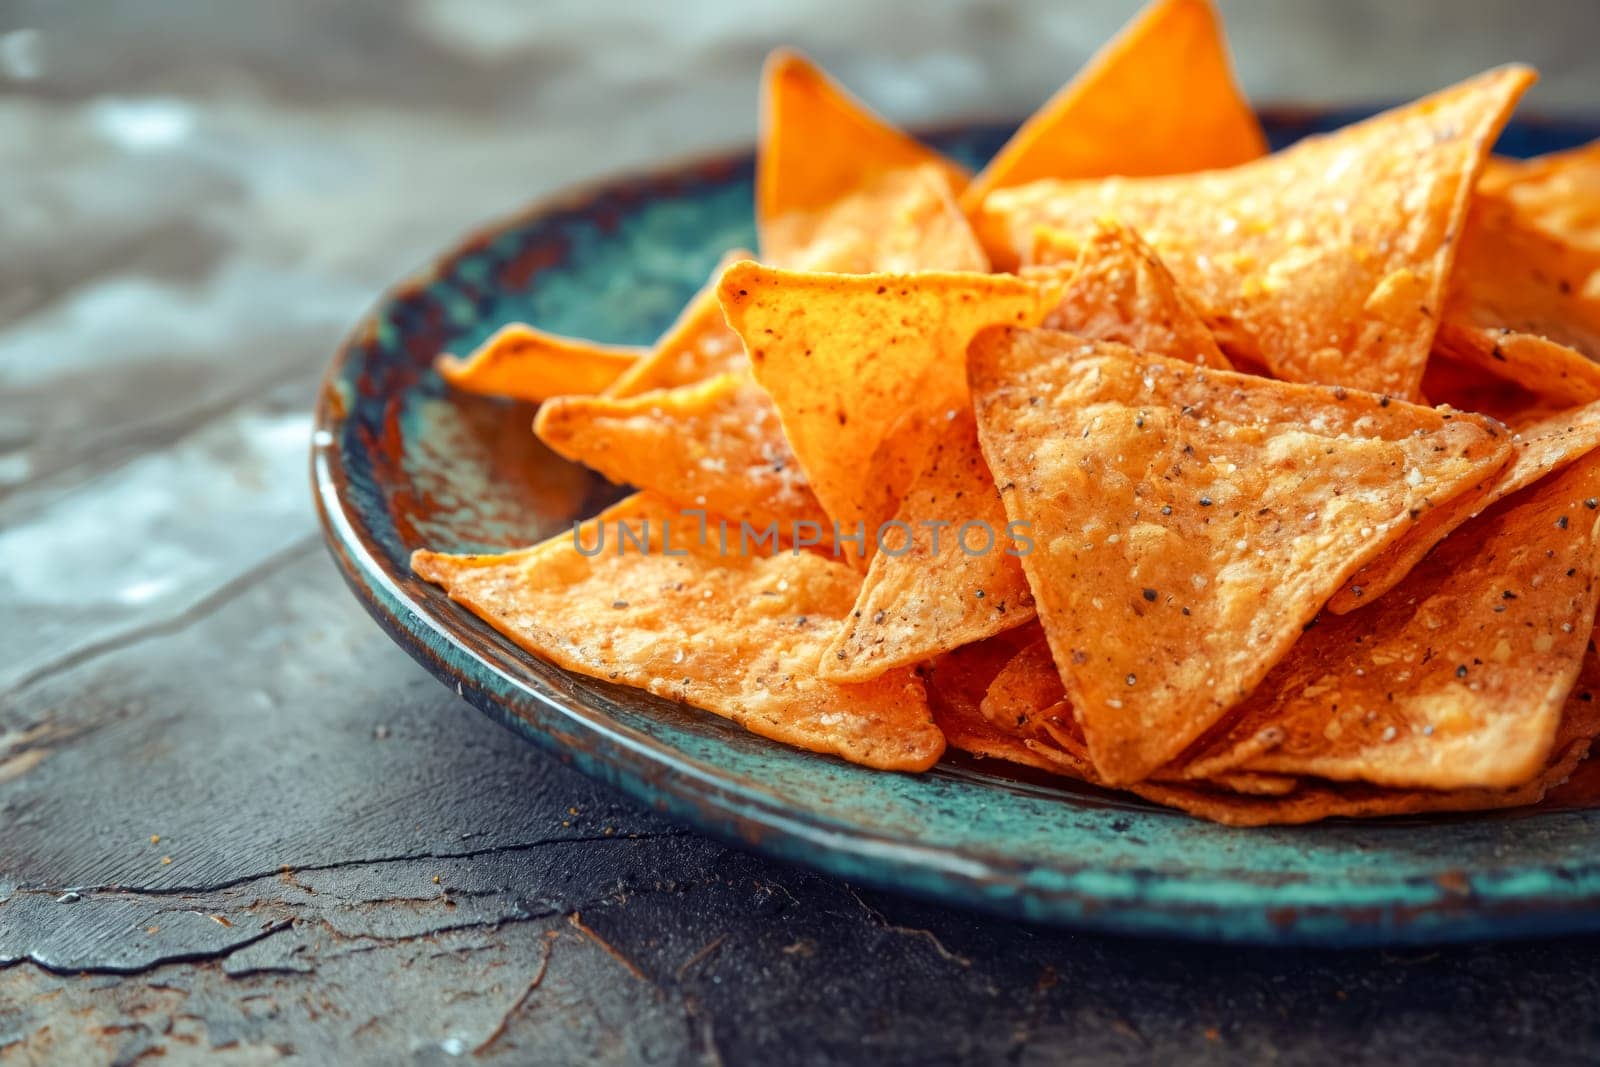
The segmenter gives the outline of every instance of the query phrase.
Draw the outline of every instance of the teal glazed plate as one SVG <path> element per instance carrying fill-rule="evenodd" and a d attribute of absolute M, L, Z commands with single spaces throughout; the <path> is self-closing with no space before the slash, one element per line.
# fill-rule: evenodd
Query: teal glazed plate
<path fill-rule="evenodd" d="M 727 248 L 753 246 L 752 160 L 742 155 L 599 184 L 485 230 L 385 296 L 337 354 L 320 395 L 313 448 L 314 488 L 328 544 L 347 581 L 370 613 L 412 656 L 474 706 L 541 747 L 671 817 L 729 841 L 849 880 L 1033 921 L 1132 934 L 1240 942 L 1347 945 L 1519 937 L 1600 929 L 1600 809 L 1546 810 L 1483 816 L 1328 822 L 1304 828 L 1230 829 L 1115 795 L 955 756 L 920 777 L 873 771 L 764 741 L 714 716 L 563 671 L 523 652 L 409 571 L 411 550 L 494 551 L 538 542 L 621 496 L 624 491 L 545 450 L 530 434 L 531 406 L 452 392 L 430 368 L 439 351 L 465 352 L 506 322 L 520 321 L 598 341 L 647 344 L 670 322 Z M 1600 135 L 1600 124 L 1524 122 L 1507 133 L 1500 151 L 1524 156 L 1566 147 Z M 968 125 L 929 138 L 966 163 L 979 163 L 1002 142 L 1009 128 Z M 1277 144 L 1360 117 L 1353 113 L 1269 114 L 1268 129 Z"/>

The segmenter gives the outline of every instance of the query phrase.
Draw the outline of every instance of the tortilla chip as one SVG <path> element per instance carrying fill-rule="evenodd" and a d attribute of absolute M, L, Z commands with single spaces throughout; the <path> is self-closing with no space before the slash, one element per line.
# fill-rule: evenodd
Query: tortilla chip
<path fill-rule="evenodd" d="M 979 707 L 984 718 L 999 729 L 1026 736 L 1041 726 L 1039 716 L 1062 704 L 1066 697 L 1042 628 L 1029 626 L 1030 639 L 1020 647 L 994 678 L 984 694 Z"/>
<path fill-rule="evenodd" d="M 782 259 L 783 241 L 773 243 L 768 231 L 773 222 L 787 215 L 818 213 L 891 172 L 914 169 L 929 163 L 945 174 L 952 189 L 959 192 L 969 177 L 963 169 L 880 118 L 827 77 L 815 64 L 796 52 L 781 49 L 769 54 L 763 73 L 762 124 L 757 158 L 756 213 L 763 257 Z"/>
<path fill-rule="evenodd" d="M 999 730 L 981 714 L 979 703 L 993 679 L 1010 659 L 1016 646 L 1016 636 L 1028 632 L 1024 629 L 1009 632 L 988 640 L 959 648 L 934 660 L 927 678 L 928 697 L 934 721 L 952 747 L 980 758 L 991 758 L 1044 770 L 1055 770 L 1052 760 L 1030 751 L 1024 739 L 1015 733 Z"/>
<path fill-rule="evenodd" d="M 615 346 L 564 337 L 518 323 L 505 325 L 465 358 L 445 353 L 436 358 L 435 369 L 452 387 L 467 392 L 537 402 L 560 395 L 592 395 L 603 391 L 647 356 L 646 349 L 629 346 Z"/>
<path fill-rule="evenodd" d="M 1550 790 L 1565 781 L 1588 754 L 1591 740 L 1583 737 L 1557 749 L 1555 757 L 1537 778 L 1522 786 L 1502 790 L 1476 789 L 1446 791 L 1386 789 L 1362 784 L 1303 782 L 1287 796 L 1254 796 L 1220 790 L 1159 783 L 1142 783 L 1129 788 L 1143 798 L 1230 826 L 1302 825 L 1330 818 L 1374 818 L 1433 813 L 1462 813 L 1525 807 L 1539 803 Z"/>
<path fill-rule="evenodd" d="M 1508 330 L 1463 327 L 1455 322 L 1442 323 L 1436 342 L 1435 357 L 1440 354 L 1522 389 L 1546 405 L 1554 407 L 1580 406 L 1600 399 L 1600 366 L 1573 349 L 1537 336 Z"/>
<path fill-rule="evenodd" d="M 1600 358 L 1600 252 L 1576 248 L 1520 222 L 1508 202 L 1480 194 L 1475 200 L 1461 244 L 1445 325 L 1455 327 L 1449 337 L 1443 328 L 1440 337 L 1457 349 L 1474 348 L 1486 352 L 1507 346 L 1506 334 L 1530 335 L 1524 346 L 1542 339 L 1577 350 L 1578 357 Z M 1590 384 L 1600 380 L 1600 369 L 1591 369 Z M 1588 394 L 1577 402 L 1596 399 Z"/>
<path fill-rule="evenodd" d="M 717 297 L 716 282 L 730 264 L 750 257 L 746 250 L 734 249 L 724 254 L 704 287 L 698 291 L 648 355 L 616 380 L 606 392 L 609 397 L 629 397 L 659 389 L 667 389 L 704 381 L 720 374 L 748 372 L 749 367 L 740 338 L 727 326 Z"/>
<path fill-rule="evenodd" d="M 1007 530 L 1007 519 L 992 477 L 979 449 L 971 410 L 961 409 L 934 442 L 931 457 L 895 513 L 896 526 L 886 533 L 884 548 L 873 555 L 861 593 L 837 641 L 823 656 L 820 673 L 835 681 L 865 681 L 892 667 L 912 665 L 1027 622 L 1035 616 L 1032 597 Z"/>
<path fill-rule="evenodd" d="M 1430 357 L 1423 381 L 1423 393 L 1429 403 L 1441 404 L 1490 416 L 1519 431 L 1550 416 L 1569 410 L 1573 405 L 1544 398 L 1509 380 L 1485 373 L 1481 366 L 1455 359 L 1444 347 L 1437 345 Z M 1446 328 L 1442 327 L 1440 333 L 1442 340 Z"/>
<path fill-rule="evenodd" d="M 723 275 L 720 292 L 729 323 L 744 339 L 758 380 L 767 390 L 781 412 L 784 430 L 826 513 L 848 532 L 864 523 L 868 538 L 893 515 L 948 416 L 969 406 L 962 353 L 977 330 L 994 322 L 1037 323 L 1060 297 L 1058 284 L 1009 276 L 930 272 L 906 275 L 842 275 L 790 272 L 747 262 L 734 265 Z"/>
<path fill-rule="evenodd" d="M 1575 247 L 1600 252 L 1600 139 L 1579 147 L 1527 160 L 1492 159 L 1478 185 L 1479 192 L 1503 197 L 1513 205 L 1520 219 Z"/>
<path fill-rule="evenodd" d="M 1593 737 L 1600 732 L 1600 668 L 1592 649 L 1585 658 L 1579 682 L 1566 702 L 1550 760 L 1534 781 L 1509 789 L 1469 789 L 1448 791 L 1389 789 L 1370 785 L 1299 780 L 1290 793 L 1257 795 L 1206 786 L 1146 782 L 1130 786 L 1131 791 L 1148 800 L 1227 825 L 1248 826 L 1303 824 L 1334 817 L 1355 818 L 1446 812 L 1467 812 L 1526 806 L 1540 802 L 1550 790 L 1565 782 L 1588 755 Z M 1059 772 L 1099 785 L 1093 768 L 1083 756 L 1053 743 L 1030 739 L 1022 744 L 1027 754 L 1018 761 L 1035 765 L 1046 760 Z M 1016 741 L 992 743 L 997 756 L 1009 757 Z"/>
<path fill-rule="evenodd" d="M 1233 369 L 1193 305 L 1183 294 L 1156 253 L 1131 230 L 1112 221 L 1097 221 L 1092 236 L 1082 242 L 1068 284 L 1056 309 L 1041 322 L 1042 327 L 1063 330 L 1088 338 L 1125 344 L 1144 353 L 1180 359 L 1202 366 Z M 1060 240 L 1061 235 L 1047 230 L 1039 235 L 1044 245 Z"/>
<path fill-rule="evenodd" d="M 638 688 L 722 715 L 765 737 L 881 769 L 919 771 L 937 762 L 945 741 L 932 722 L 922 684 L 910 671 L 893 672 L 867 685 L 839 686 L 816 678 L 815 665 L 855 597 L 859 576 L 846 566 L 810 553 L 720 553 L 715 543 L 700 545 L 678 507 L 658 496 L 640 493 L 570 532 L 528 549 L 501 555 L 455 556 L 419 550 L 412 558 L 412 568 L 523 648 L 568 670 Z M 652 538 L 648 554 L 619 540 L 623 524 Z M 669 545 L 662 545 L 664 524 L 670 523 Z"/>
<path fill-rule="evenodd" d="M 1055 745 L 1081 763 L 1092 780 L 1100 781 L 1093 771 L 1085 738 L 1068 702 L 1044 632 L 1035 625 L 1025 631 L 1033 635 L 994 677 L 980 705 L 981 714 L 999 732 L 1013 734 L 1021 742 L 1030 739 Z M 1297 787 L 1295 777 L 1230 771 L 1218 773 L 1210 784 L 1223 789 L 1255 795 L 1285 795 Z M 1159 777 L 1185 780 L 1182 772 Z"/>
<path fill-rule="evenodd" d="M 1014 134 L 963 194 L 962 206 L 973 212 L 992 190 L 1047 178 L 1092 178 L 1113 175 L 1142 176 L 1174 174 L 1232 166 L 1261 156 L 1267 149 L 1265 136 L 1233 78 L 1222 27 L 1210 0 L 1154 0 Z"/>
<path fill-rule="evenodd" d="M 1248 694 L 1345 579 L 1405 531 L 1411 510 L 1448 499 L 1506 463 L 1510 449 L 1502 426 L 1472 415 L 1446 413 L 1343 389 L 1283 383 L 1139 355 L 1130 349 L 1048 331 L 990 328 L 973 341 L 968 361 L 982 447 L 1012 521 L 1027 523 L 1036 547 L 1021 559 L 1051 648 L 1100 774 L 1112 785 L 1142 780 L 1178 754 Z"/>
<path fill-rule="evenodd" d="M 557 453 L 593 468 L 612 481 L 654 491 L 682 507 L 704 509 L 710 514 L 762 528 L 777 523 L 786 542 L 799 522 L 816 524 L 819 540 L 828 522 L 783 436 L 776 409 L 764 391 L 746 375 L 721 375 L 705 382 L 618 399 L 603 397 L 556 397 L 542 406 L 533 426 L 536 434 Z"/>
<path fill-rule="evenodd" d="M 930 462 L 917 474 L 893 519 L 914 533 L 907 551 L 874 555 L 858 603 L 833 659 L 824 656 L 823 675 L 838 680 L 863 680 L 890 666 L 911 664 L 1033 619 L 1033 600 L 1006 531 L 1006 516 L 978 444 L 971 413 L 963 411 L 938 428 Z M 1151 251 L 1131 231 L 1109 224 L 1086 244 L 1056 306 L 1044 320 L 1093 338 L 1120 341 L 1147 352 L 1227 367 L 1210 334 Z M 960 545 L 955 535 L 970 524 L 973 543 Z M 1059 271 L 1040 279 L 1057 285 Z"/>
<path fill-rule="evenodd" d="M 1037 230 L 1050 226 L 1070 236 L 1088 234 L 1095 219 L 1111 216 L 1132 227 L 1157 251 L 1228 353 L 1267 367 L 1279 378 L 1359 387 L 1404 398 L 1416 397 L 1474 183 L 1485 153 L 1534 74 L 1524 67 L 1499 69 L 1428 98 L 1329 135 L 1307 139 L 1266 159 L 1224 170 L 1177 177 L 1038 182 L 989 194 L 974 222 L 995 264 L 1011 268 L 1032 248 Z"/>
<path fill-rule="evenodd" d="M 988 259 L 957 202 L 947 172 L 936 164 L 926 164 L 913 168 L 891 171 L 867 179 L 858 190 L 815 212 L 789 212 L 770 221 L 763 231 L 764 260 L 790 268 L 848 273 L 907 272 L 917 270 L 988 271 Z"/>
<path fill-rule="evenodd" d="M 1545 767 L 1562 711 L 1593 629 L 1600 588 L 1600 455 L 1589 455 L 1559 475 L 1515 495 L 1441 543 L 1404 581 L 1358 616 L 1322 616 L 1241 706 L 1227 731 L 1187 764 L 1196 776 L 1243 769 L 1415 789 L 1510 788 L 1529 782 Z"/>
<path fill-rule="evenodd" d="M 1329 611 L 1342 615 L 1377 600 L 1403 580 L 1431 549 L 1462 525 L 1498 501 L 1600 448 L 1600 401 L 1582 408 L 1560 412 L 1522 429 L 1513 441 L 1512 460 L 1478 486 L 1426 511 L 1400 538 L 1358 571 L 1328 602 Z"/>

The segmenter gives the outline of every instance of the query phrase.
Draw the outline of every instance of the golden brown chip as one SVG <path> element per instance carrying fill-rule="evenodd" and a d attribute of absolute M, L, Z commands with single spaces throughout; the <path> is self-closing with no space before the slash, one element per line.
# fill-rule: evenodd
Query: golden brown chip
<path fill-rule="evenodd" d="M 1028 628 L 1031 636 L 996 675 L 982 698 L 980 710 L 986 720 L 1001 730 L 1026 736 L 1043 727 L 1040 714 L 1049 713 L 1066 699 L 1043 629 L 1033 626 Z M 1070 719 L 1070 710 L 1064 716 Z"/>
<path fill-rule="evenodd" d="M 997 730 L 980 711 L 980 703 L 995 678 L 1011 660 L 1021 643 L 1025 643 L 1035 630 L 1026 626 L 955 650 L 933 660 L 927 676 L 927 693 L 934 720 L 952 747 L 982 758 L 992 758 L 1045 770 L 1055 770 L 1051 760 L 1029 751 L 1024 739 L 1014 732 Z"/>
<path fill-rule="evenodd" d="M 1044 633 L 1035 625 L 1025 631 L 1033 635 L 994 677 L 980 705 L 980 712 L 996 731 L 1013 735 L 1024 747 L 1029 740 L 1058 749 L 1083 769 L 1078 776 L 1103 785 L 1097 773 L 1093 771 L 1085 737 L 1070 708 Z M 1297 785 L 1294 777 L 1225 770 L 1206 783 L 1217 788 L 1256 795 L 1285 795 Z M 1159 774 L 1158 780 L 1186 780 L 1183 771 Z"/>
<path fill-rule="evenodd" d="M 1341 615 L 1373 602 L 1404 579 L 1419 560 L 1457 528 L 1496 502 L 1600 448 L 1600 401 L 1585 407 L 1559 412 L 1522 428 L 1514 439 L 1512 460 L 1478 486 L 1424 511 L 1406 533 L 1353 575 L 1328 602 L 1328 610 Z"/>
<path fill-rule="evenodd" d="M 1232 166 L 1263 155 L 1267 145 L 1258 123 L 1235 83 L 1220 22 L 1210 0 L 1153 0 L 1115 39 L 1102 48 L 1074 78 L 1024 124 L 973 181 L 963 196 L 963 206 L 974 212 L 989 191 L 1045 178 L 1091 178 L 1112 175 L 1142 176 L 1174 174 Z"/>
<path fill-rule="evenodd" d="M 968 359 L 981 442 L 1011 521 L 1025 523 L 1036 548 L 1021 559 L 1051 648 L 1100 774 L 1111 784 L 1141 781 L 1184 749 L 1247 695 L 1344 580 L 1406 529 L 1410 510 L 1448 499 L 1506 463 L 1510 448 L 1502 427 L 1473 415 L 1445 413 L 1350 390 L 1278 382 L 1139 355 L 1127 348 L 1049 331 L 990 328 L 973 341 Z"/>
<path fill-rule="evenodd" d="M 764 232 L 765 261 L 788 268 L 846 273 L 907 272 L 918 270 L 988 271 L 988 259 L 956 201 L 948 175 L 935 164 L 891 172 L 869 179 L 859 190 L 816 212 L 792 212 L 773 220 Z"/>
<path fill-rule="evenodd" d="M 783 436 L 777 413 L 766 393 L 746 375 L 722 375 L 698 384 L 644 393 L 622 399 L 603 397 L 554 398 L 542 407 L 533 425 L 537 435 L 559 454 L 597 470 L 613 482 L 653 490 L 682 507 L 703 509 L 710 514 L 763 528 L 777 523 L 782 540 L 790 540 L 798 522 L 815 524 L 813 543 L 829 543 L 827 520 Z"/>
<path fill-rule="evenodd" d="M 615 346 L 564 337 L 518 323 L 504 326 L 465 358 L 445 353 L 436 358 L 435 369 L 450 385 L 463 391 L 535 402 L 562 395 L 593 395 L 606 389 L 648 355 L 645 349 L 629 346 Z"/>
<path fill-rule="evenodd" d="M 1592 740 L 1600 731 L 1600 665 L 1592 649 L 1585 657 L 1579 683 L 1567 700 L 1549 761 L 1536 779 L 1512 789 L 1469 789 L 1448 791 L 1391 789 L 1357 783 L 1331 783 L 1302 779 L 1286 794 L 1268 792 L 1256 795 L 1208 786 L 1145 782 L 1129 787 L 1145 799 L 1228 825 L 1249 826 L 1308 823 L 1334 817 L 1353 818 L 1393 816 L 1434 812 L 1469 812 L 1537 804 L 1551 790 L 1565 781 L 1588 756 Z M 1022 744 L 1026 754 L 1016 753 L 1017 741 L 992 730 L 986 741 L 996 756 L 1035 765 L 1044 760 L 1059 772 L 1096 784 L 1097 776 L 1085 756 L 1066 746 L 1030 738 Z M 969 718 L 956 720 L 970 732 L 977 733 Z M 952 733 L 950 743 L 959 745 Z"/>
<path fill-rule="evenodd" d="M 1195 776 L 1242 769 L 1397 787 L 1437 789 L 1514 788 L 1535 778 L 1547 762 L 1564 704 L 1577 676 L 1593 628 L 1600 587 L 1595 575 L 1600 554 L 1600 455 L 1589 455 L 1559 474 L 1509 498 L 1445 540 L 1396 587 L 1357 616 L 1322 616 L 1240 707 L 1222 737 L 1206 742 L 1187 767 Z"/>
<path fill-rule="evenodd" d="M 929 272 L 905 275 L 841 275 L 785 271 L 747 262 L 734 265 L 723 276 L 720 291 L 729 323 L 744 339 L 757 377 L 781 412 L 784 430 L 826 513 L 849 532 L 864 523 L 869 537 L 893 515 L 949 413 L 969 406 L 962 354 L 978 329 L 995 322 L 1037 323 L 1059 297 L 1059 287 L 1051 282 L 998 275 Z"/>
<path fill-rule="evenodd" d="M 1226 170 L 1177 177 L 1038 182 L 989 194 L 974 222 L 995 264 L 1011 268 L 1030 250 L 1041 226 L 1086 237 L 1096 219 L 1110 216 L 1134 228 L 1159 254 L 1229 354 L 1268 367 L 1278 378 L 1360 387 L 1405 398 L 1416 396 L 1452 266 L 1454 248 L 1484 155 L 1533 75 L 1524 67 L 1502 68 L 1423 100 L 1329 135 L 1311 138 L 1272 156 Z"/>
<path fill-rule="evenodd" d="M 655 390 L 693 384 L 726 373 L 748 373 L 748 364 L 741 341 L 726 323 L 717 297 L 716 283 L 727 266 L 750 256 L 744 249 L 734 249 L 722 257 L 708 282 L 691 300 L 649 354 L 617 379 L 606 391 L 607 396 L 628 397 Z"/>
<path fill-rule="evenodd" d="M 837 681 L 867 680 L 892 667 L 912 665 L 1027 622 L 1034 617 L 1033 597 L 1027 586 L 994 481 L 982 457 L 971 412 L 964 408 L 948 421 L 933 445 L 930 459 L 899 506 L 881 549 L 873 555 L 860 595 L 836 643 L 823 655 L 821 675 Z"/>
<path fill-rule="evenodd" d="M 863 680 L 889 666 L 910 664 L 1030 620 L 1035 610 L 1007 528 L 1006 516 L 981 452 L 971 414 L 964 410 L 947 419 L 936 419 L 929 460 L 917 475 L 895 513 L 894 522 L 912 534 L 905 550 L 874 554 L 857 607 L 832 660 L 824 657 L 823 674 L 838 680 Z M 1107 225 L 1086 246 L 1045 322 L 1066 325 L 1087 336 L 1122 341 L 1145 351 L 1223 367 L 1227 365 L 1209 333 L 1150 250 L 1126 229 Z M 1038 278 L 1051 286 L 1062 284 L 1060 272 L 1052 271 Z M 885 440 L 898 445 L 903 434 L 890 432 Z"/>
<path fill-rule="evenodd" d="M 1474 200 L 1461 243 L 1439 340 L 1461 359 L 1474 352 L 1508 357 L 1518 348 L 1535 348 L 1523 360 L 1562 360 L 1559 345 L 1578 350 L 1563 361 L 1569 367 L 1600 356 L 1600 251 L 1578 248 L 1522 222 L 1508 201 L 1480 193 Z M 1584 385 L 1592 390 L 1600 379 L 1600 370 L 1591 367 Z M 1571 397 L 1572 402 L 1584 403 L 1597 397 L 1591 394 Z M 1550 343 L 1541 352 L 1536 346 L 1540 339 Z"/>
<path fill-rule="evenodd" d="M 1492 159 L 1479 184 L 1480 192 L 1503 197 L 1513 205 L 1521 219 L 1574 246 L 1600 252 L 1600 140 L 1580 147 L 1527 160 Z"/>
<path fill-rule="evenodd" d="M 1124 344 L 1145 353 L 1183 360 L 1203 366 L 1233 369 L 1193 305 L 1183 294 L 1155 252 L 1131 230 L 1114 222 L 1098 221 L 1090 238 L 1078 243 L 1078 255 L 1059 304 L 1040 325 L 1090 338 Z M 1045 231 L 1040 234 L 1042 246 L 1060 240 L 1060 233 Z M 1066 257 L 1046 256 L 1049 261 Z"/>
<path fill-rule="evenodd" d="M 639 493 L 571 533 L 563 533 L 536 547 L 502 555 L 454 556 L 420 550 L 412 556 L 412 568 L 526 650 L 571 671 L 649 691 L 727 717 L 759 735 L 872 767 L 916 772 L 934 764 L 945 741 L 931 720 L 922 684 L 910 671 L 895 671 L 864 685 L 838 685 L 817 679 L 814 667 L 855 597 L 860 577 L 848 567 L 810 553 L 721 553 L 714 540 L 700 544 L 693 519 L 662 497 Z M 650 537 L 648 552 L 623 539 L 624 525 L 635 538 Z"/>
<path fill-rule="evenodd" d="M 1550 416 L 1569 410 L 1573 405 L 1544 398 L 1508 379 L 1486 373 L 1475 361 L 1471 363 L 1458 360 L 1442 347 L 1436 346 L 1430 357 L 1423 381 L 1423 394 L 1427 402 L 1488 415 L 1519 431 Z"/>
<path fill-rule="evenodd" d="M 785 49 L 770 54 L 763 75 L 762 126 L 757 159 L 756 212 L 763 258 L 789 263 L 796 247 L 793 234 L 773 226 L 792 216 L 815 216 L 897 172 L 933 167 L 950 193 L 959 192 L 968 179 L 964 169 L 890 125 L 845 92 L 804 56 Z"/>

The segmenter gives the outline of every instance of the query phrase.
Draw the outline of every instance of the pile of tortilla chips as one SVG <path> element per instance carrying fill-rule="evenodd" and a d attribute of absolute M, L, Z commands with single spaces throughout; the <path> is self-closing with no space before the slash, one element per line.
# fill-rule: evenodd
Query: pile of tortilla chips
<path fill-rule="evenodd" d="M 438 370 L 457 388 L 542 402 L 534 430 L 554 450 L 639 492 L 571 532 L 507 556 L 415 555 L 413 568 L 529 651 L 573 671 L 649 691 L 730 718 L 758 734 L 876 768 L 921 772 L 951 747 L 1119 789 L 1214 820 L 1247 825 L 1535 804 L 1582 761 L 1600 728 L 1600 661 L 1592 646 L 1600 573 L 1600 145 L 1527 162 L 1489 153 L 1533 73 L 1512 65 L 1272 154 L 1234 80 L 1218 20 L 1208 0 L 1156 0 L 974 176 L 870 112 L 799 55 L 775 54 L 766 69 L 756 205 L 761 254 L 733 253 L 654 348 L 609 347 L 510 325 L 465 360 L 442 356 Z"/>

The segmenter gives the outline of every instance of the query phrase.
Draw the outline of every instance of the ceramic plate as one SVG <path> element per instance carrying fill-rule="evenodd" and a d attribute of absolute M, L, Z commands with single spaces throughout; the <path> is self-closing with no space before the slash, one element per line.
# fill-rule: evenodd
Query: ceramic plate
<path fill-rule="evenodd" d="M 544 449 L 530 434 L 531 406 L 452 393 L 429 368 L 436 352 L 464 352 L 511 320 L 607 342 L 647 344 L 667 325 L 728 247 L 753 246 L 752 161 L 743 155 L 597 185 L 484 231 L 387 295 L 337 354 L 320 397 L 313 454 L 315 490 L 328 542 L 345 577 L 371 614 L 412 656 L 473 705 L 540 746 L 676 819 L 751 848 L 860 882 L 1032 920 L 1114 931 L 1250 942 L 1349 944 L 1503 937 L 1600 928 L 1600 809 L 1325 824 L 1301 828 L 1229 829 L 1113 795 L 954 756 L 921 777 L 875 772 L 763 741 L 713 716 L 564 672 L 524 653 L 408 571 L 407 556 L 418 546 L 453 551 L 499 550 L 539 541 L 618 497 L 622 492 Z M 1600 135 L 1600 124 L 1522 123 L 1508 132 L 1501 151 L 1531 155 Z M 1008 130 L 985 126 L 949 130 L 930 138 L 960 159 L 980 164 Z M 1276 144 L 1350 120 L 1349 114 L 1277 114 L 1267 120 Z"/>

